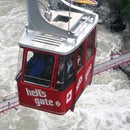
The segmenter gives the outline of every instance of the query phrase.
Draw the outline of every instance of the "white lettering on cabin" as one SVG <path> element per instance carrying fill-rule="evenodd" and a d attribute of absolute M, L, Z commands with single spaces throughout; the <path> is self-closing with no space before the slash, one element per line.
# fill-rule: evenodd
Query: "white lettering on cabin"
<path fill-rule="evenodd" d="M 82 74 L 78 80 L 78 82 L 76 86 L 76 90 L 77 92 L 83 80 L 83 77 Z"/>
<path fill-rule="evenodd" d="M 40 89 L 29 90 L 28 88 L 25 88 L 27 96 L 34 97 L 34 101 L 37 107 L 38 105 L 39 107 L 43 105 L 46 106 L 55 106 L 60 107 L 61 105 L 60 101 L 58 101 L 54 102 L 53 100 L 49 99 L 47 99 L 47 95 L 45 91 L 43 91 Z"/>
<path fill-rule="evenodd" d="M 78 80 L 76 87 L 76 90 L 77 92 L 83 80 L 83 75 L 81 75 Z M 85 79 L 87 80 L 90 72 L 92 68 L 92 64 L 90 64 L 87 71 L 85 75 Z"/>
<path fill-rule="evenodd" d="M 85 79 L 87 80 L 90 72 L 92 68 L 92 64 L 90 64 L 87 71 L 85 75 Z"/>
<path fill-rule="evenodd" d="M 58 101 L 56 101 L 55 104 L 58 108 L 59 107 L 61 106 L 61 103 Z"/>
<path fill-rule="evenodd" d="M 54 106 L 54 102 L 51 100 L 43 99 L 35 98 L 34 100 L 36 104 L 36 106 L 46 105 L 49 106 Z"/>
<path fill-rule="evenodd" d="M 47 97 L 46 96 L 46 92 L 45 92 L 40 89 L 30 90 L 27 88 L 26 87 L 26 92 L 28 96 L 38 97 L 39 96 L 43 98 Z"/>

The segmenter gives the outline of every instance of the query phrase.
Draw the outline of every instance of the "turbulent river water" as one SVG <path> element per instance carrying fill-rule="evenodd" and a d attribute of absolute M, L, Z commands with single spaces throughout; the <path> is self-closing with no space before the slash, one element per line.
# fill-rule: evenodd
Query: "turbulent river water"
<path fill-rule="evenodd" d="M 87 87 L 77 102 L 74 112 L 68 111 L 64 116 L 58 116 L 53 114 L 49 114 L 44 112 L 19 106 L 17 110 L 13 109 L 8 111 L 4 114 L 0 114 L 0 130 L 130 130 L 130 83 L 126 75 L 119 71 L 109 70 L 93 77 L 93 81 L 91 85 Z M 17 91 L 15 77 L 17 70 L 18 45 L 18 42 L 24 30 L 24 27 L 26 23 L 26 11 L 25 0 L 0 0 L 0 97 L 8 95 Z M 96 63 L 109 59 L 111 50 L 116 46 L 120 45 L 121 41 L 121 36 L 118 34 L 111 34 L 110 31 L 102 26 L 98 25 L 98 32 L 97 37 L 98 45 L 96 59 Z"/>

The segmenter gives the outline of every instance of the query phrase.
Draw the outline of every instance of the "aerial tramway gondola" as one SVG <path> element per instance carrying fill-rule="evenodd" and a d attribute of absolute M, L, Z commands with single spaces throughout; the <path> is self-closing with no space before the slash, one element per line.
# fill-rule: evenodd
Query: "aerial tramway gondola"
<path fill-rule="evenodd" d="M 26 27 L 26 31 L 23 35 L 19 43 L 20 48 L 19 55 L 18 73 L 16 77 L 18 90 L 19 102 L 21 105 L 40 110 L 56 114 L 65 114 L 69 109 L 73 110 L 75 103 L 87 85 L 91 83 L 92 78 L 93 74 L 94 61 L 96 52 L 96 27 L 98 20 L 98 15 L 90 11 L 71 5 L 67 1 L 63 0 L 50 0 L 50 6 L 49 10 L 45 11 L 40 11 L 38 4 L 38 0 L 27 0 L 27 4 L 28 24 Z"/>

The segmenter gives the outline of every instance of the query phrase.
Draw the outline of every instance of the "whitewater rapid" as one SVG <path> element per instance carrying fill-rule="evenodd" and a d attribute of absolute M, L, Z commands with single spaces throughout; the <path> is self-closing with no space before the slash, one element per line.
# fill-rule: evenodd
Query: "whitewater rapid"
<path fill-rule="evenodd" d="M 56 115 L 43 112 L 21 106 L 18 107 L 18 110 L 13 109 L 8 111 L 4 114 L 0 114 L 0 130 L 130 130 L 130 82 L 125 74 L 120 71 L 109 70 L 93 77 L 93 81 L 91 85 L 92 86 L 88 86 L 79 99 L 76 104 L 74 112 L 68 111 L 65 115 L 61 116 Z M 18 46 L 18 42 L 25 28 L 26 23 L 26 19 L 25 0 L 0 0 L 0 97 L 8 95 L 17 91 L 15 76 L 17 72 L 17 61 L 19 48 Z M 98 24 L 98 32 L 97 37 L 98 45 L 96 59 L 96 64 L 106 60 L 110 58 L 111 50 L 117 46 L 120 46 L 121 40 L 121 35 L 117 34 L 112 34 L 109 30 L 102 26 Z"/>

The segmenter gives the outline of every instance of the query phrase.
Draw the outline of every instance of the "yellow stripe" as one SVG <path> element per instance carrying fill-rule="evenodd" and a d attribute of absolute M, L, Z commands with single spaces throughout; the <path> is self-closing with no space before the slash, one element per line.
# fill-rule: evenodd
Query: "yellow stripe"
<path fill-rule="evenodd" d="M 84 4 L 88 4 L 93 5 L 95 4 L 91 1 L 87 0 L 74 0 L 74 2 Z"/>

